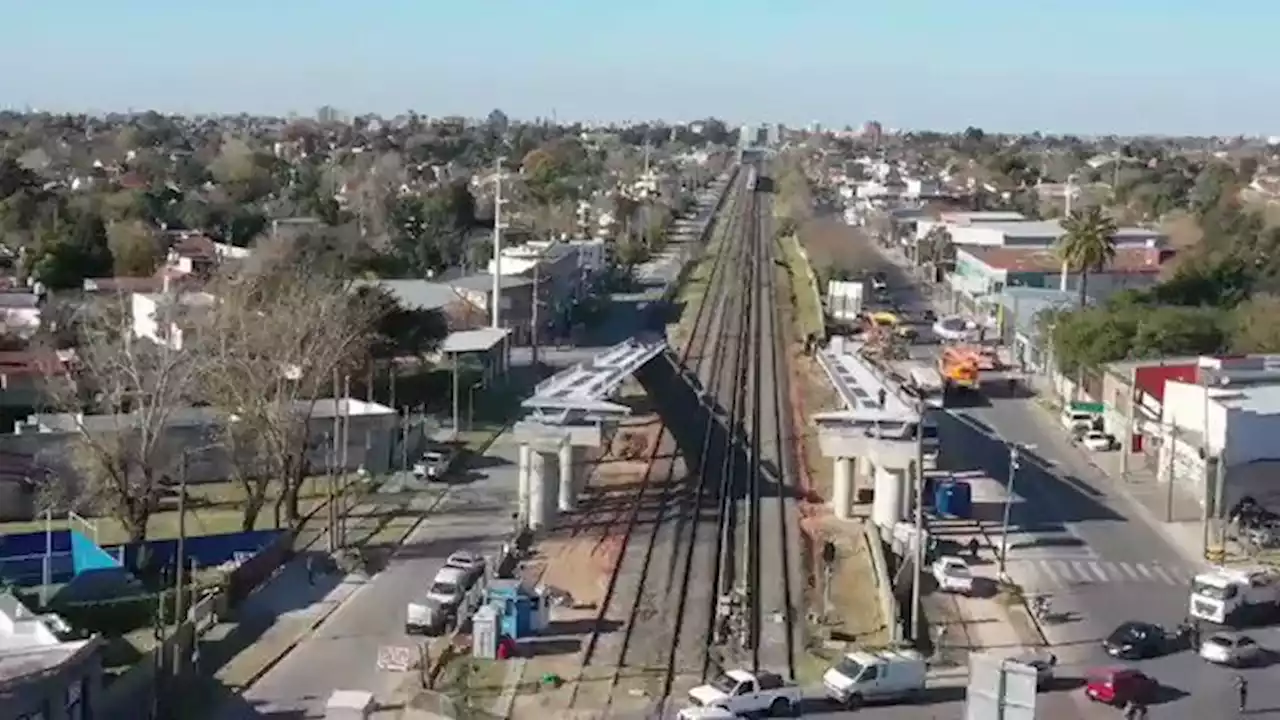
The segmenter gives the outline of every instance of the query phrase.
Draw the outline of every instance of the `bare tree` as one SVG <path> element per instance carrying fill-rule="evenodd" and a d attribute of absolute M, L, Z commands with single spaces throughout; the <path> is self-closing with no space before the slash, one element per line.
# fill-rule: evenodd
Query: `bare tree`
<path fill-rule="evenodd" d="M 191 351 L 180 343 L 162 344 L 133 336 L 128 301 L 121 295 L 82 309 L 75 318 L 76 356 L 65 378 L 59 361 L 48 363 L 46 387 L 53 407 L 62 413 L 54 430 L 68 433 L 70 446 L 67 459 L 75 477 L 58 477 L 58 495 L 78 498 L 77 509 L 88 507 L 119 521 L 131 543 L 145 540 L 149 518 L 155 512 L 180 460 L 181 448 L 168 436 L 175 422 L 190 406 L 195 368 Z M 159 320 L 162 325 L 177 319 L 167 314 Z"/>
<path fill-rule="evenodd" d="M 336 272 L 339 261 L 306 252 L 307 238 L 293 245 L 263 245 L 255 255 L 254 267 L 244 274 L 216 279 L 210 290 L 219 298 L 202 333 L 200 387 L 207 401 L 235 418 L 222 426 L 222 443 L 235 451 L 227 454 L 236 467 L 231 474 L 242 483 L 246 499 L 244 527 L 252 528 L 270 495 L 271 482 L 280 483 L 275 506 L 276 518 L 295 528 L 300 518 L 298 496 L 307 473 L 311 438 L 310 426 L 317 398 L 330 397 L 334 371 L 351 372 L 369 353 L 376 317 L 369 301 L 351 291 L 350 281 Z"/>

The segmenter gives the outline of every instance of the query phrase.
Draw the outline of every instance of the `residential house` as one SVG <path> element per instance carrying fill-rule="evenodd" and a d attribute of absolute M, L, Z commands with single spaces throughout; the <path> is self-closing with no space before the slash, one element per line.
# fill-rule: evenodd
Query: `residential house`
<path fill-rule="evenodd" d="M 102 644 L 98 638 L 72 639 L 71 630 L 60 617 L 33 613 L 12 593 L 0 591 L 0 720 L 84 720 L 93 717 L 104 696 L 102 678 Z"/>
<path fill-rule="evenodd" d="M 360 284 L 376 284 L 386 290 L 408 309 L 439 311 L 445 314 L 452 331 L 463 331 L 487 327 L 491 325 L 493 276 L 486 273 L 428 280 L 424 279 L 383 279 Z M 512 330 L 511 342 L 516 345 L 529 344 L 532 313 L 532 280 L 521 276 L 511 276 L 504 273 L 500 281 L 501 320 L 503 327 Z"/>
<path fill-rule="evenodd" d="M 1082 279 L 1079 272 L 1064 272 L 1062 261 L 1054 246 L 1035 246 L 957 246 L 955 270 L 947 278 L 954 311 L 969 313 L 980 319 L 994 320 L 999 307 L 999 295 L 1007 287 L 1048 288 L 1077 293 Z M 1101 300 L 1123 290 L 1148 288 L 1156 283 L 1164 266 L 1173 256 L 1173 251 L 1154 244 L 1118 247 L 1112 261 L 1101 271 L 1088 273 L 1086 291 L 1092 298 Z"/>
<path fill-rule="evenodd" d="M 537 282 L 537 294 L 547 311 L 546 319 L 557 317 L 558 313 L 578 300 L 585 286 L 585 278 L 577 246 L 572 243 L 556 241 L 530 241 L 520 245 L 503 248 L 500 266 L 491 259 L 486 270 L 491 274 L 499 270 L 503 276 L 521 276 Z"/>
<path fill-rule="evenodd" d="M 393 463 L 400 461 L 400 423 L 397 411 L 381 404 L 351 399 L 322 399 L 315 401 L 298 401 L 297 413 L 310 415 L 307 461 L 313 473 L 323 472 L 333 461 L 347 463 L 338 466 L 352 472 L 362 467 L 374 474 L 387 472 Z M 67 460 L 73 453 L 73 443 L 84 433 L 113 433 L 138 426 L 141 421 L 135 414 L 37 413 L 15 423 L 11 434 L 0 434 L 0 481 L 21 471 L 24 466 L 34 472 L 55 472 L 63 479 L 73 482 L 77 471 Z M 165 424 L 161 450 L 157 455 L 158 471 L 176 479 L 183 450 L 206 448 L 188 455 L 187 481 L 191 483 L 218 482 L 227 480 L 231 471 L 230 450 L 213 444 L 219 425 L 234 421 L 216 409 L 204 407 L 172 409 Z M 347 447 L 334 449 L 333 421 L 339 415 L 349 418 L 349 430 L 345 434 Z M 0 514 L 13 514 L 14 508 L 3 508 Z"/>
<path fill-rule="evenodd" d="M 159 293 L 132 293 L 131 299 L 132 329 L 135 337 L 145 338 L 161 345 L 166 345 L 176 350 L 182 349 L 189 322 L 190 313 L 211 307 L 217 300 L 214 295 L 204 292 L 170 292 Z"/>
<path fill-rule="evenodd" d="M 0 333 L 6 336 L 27 339 L 33 336 L 40 329 L 44 299 L 42 294 L 24 289 L 14 288 L 0 291 Z"/>

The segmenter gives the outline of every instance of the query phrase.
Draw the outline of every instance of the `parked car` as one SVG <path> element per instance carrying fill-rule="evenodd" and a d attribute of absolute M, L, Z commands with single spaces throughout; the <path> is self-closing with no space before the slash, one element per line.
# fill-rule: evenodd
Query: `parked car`
<path fill-rule="evenodd" d="M 1117 448 L 1118 444 L 1116 440 L 1113 436 L 1103 432 L 1095 430 L 1085 432 L 1081 437 L 1080 441 L 1084 447 L 1092 451 L 1101 452 L 1105 452 L 1113 450 Z"/>
<path fill-rule="evenodd" d="M 414 465 L 412 471 L 416 478 L 429 480 L 443 480 L 451 469 L 458 456 L 456 448 L 443 445 L 428 449 Z"/>
<path fill-rule="evenodd" d="M 472 551 L 460 550 L 451 554 L 445 561 L 445 568 L 456 568 L 464 572 L 465 587 L 469 588 L 484 572 L 486 565 L 486 559 L 481 555 Z"/>
<path fill-rule="evenodd" d="M 1096 414 L 1074 410 L 1064 410 L 1060 416 L 1060 421 L 1063 427 L 1073 434 L 1078 433 L 1084 433 L 1095 429 L 1098 419 Z"/>
<path fill-rule="evenodd" d="M 441 568 L 436 574 L 427 591 L 427 599 L 435 602 L 446 608 L 456 608 L 461 602 L 469 588 L 467 571 L 459 568 L 446 566 Z"/>
<path fill-rule="evenodd" d="M 944 556 L 933 562 L 932 573 L 942 591 L 964 594 L 972 594 L 974 581 L 970 568 L 965 560 L 956 556 Z"/>
<path fill-rule="evenodd" d="M 1093 701 L 1122 707 L 1132 701 L 1140 701 L 1149 702 L 1159 684 L 1153 679 L 1136 669 L 1120 667 L 1093 668 L 1086 675 L 1085 694 Z"/>
<path fill-rule="evenodd" d="M 1244 634 L 1225 632 L 1218 632 L 1210 635 L 1202 640 L 1199 652 L 1201 658 L 1211 663 L 1235 666 L 1249 665 L 1258 662 L 1262 656 L 1263 650 L 1254 639 Z"/>

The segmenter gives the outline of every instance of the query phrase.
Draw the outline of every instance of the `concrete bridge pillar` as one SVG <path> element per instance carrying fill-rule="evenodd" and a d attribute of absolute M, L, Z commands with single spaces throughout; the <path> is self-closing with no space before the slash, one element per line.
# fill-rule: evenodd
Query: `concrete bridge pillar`
<path fill-rule="evenodd" d="M 532 480 L 533 450 L 528 443 L 520 445 L 518 459 L 518 513 L 519 521 L 522 527 L 529 527 L 532 511 L 531 500 L 532 490 Z"/>
<path fill-rule="evenodd" d="M 555 495 L 552 490 L 551 479 L 555 474 L 555 465 L 559 457 L 553 453 L 531 448 L 530 508 L 529 527 L 535 530 L 545 527 L 549 524 L 551 516 L 551 504 Z"/>
<path fill-rule="evenodd" d="M 834 463 L 833 507 L 835 516 L 839 519 L 846 520 L 851 519 L 854 500 L 855 473 L 857 458 L 835 458 Z"/>
<path fill-rule="evenodd" d="M 570 512 L 576 509 L 577 496 L 580 491 L 581 459 L 582 451 L 567 443 L 559 447 L 558 456 L 559 485 L 558 490 L 558 509 L 562 512 Z"/>

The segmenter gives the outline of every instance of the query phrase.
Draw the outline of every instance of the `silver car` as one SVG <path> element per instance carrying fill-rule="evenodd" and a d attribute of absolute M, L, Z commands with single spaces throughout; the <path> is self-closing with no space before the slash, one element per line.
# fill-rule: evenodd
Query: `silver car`
<path fill-rule="evenodd" d="M 1221 632 L 1214 633 L 1203 639 L 1199 651 L 1200 658 L 1213 663 L 1234 666 L 1248 665 L 1257 662 L 1261 657 L 1263 651 L 1256 641 L 1246 635 L 1235 633 Z"/>

